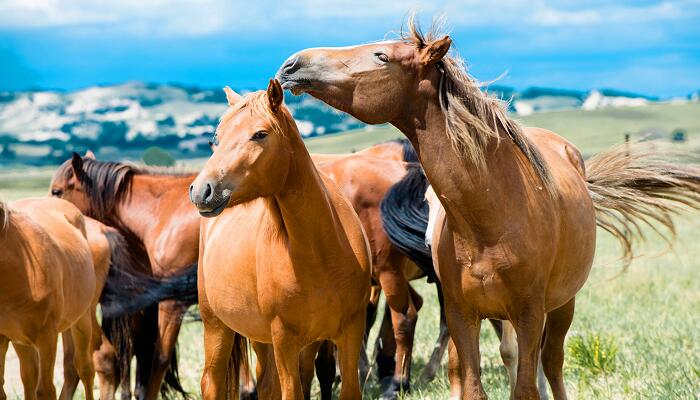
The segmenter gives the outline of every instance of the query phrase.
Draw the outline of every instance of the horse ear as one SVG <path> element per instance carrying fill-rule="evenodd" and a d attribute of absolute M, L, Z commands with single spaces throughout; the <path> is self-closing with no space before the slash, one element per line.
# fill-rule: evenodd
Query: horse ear
<path fill-rule="evenodd" d="M 283 90 L 280 83 L 277 79 L 270 79 L 269 85 L 267 89 L 267 96 L 270 107 L 273 112 L 275 112 L 278 110 L 284 99 L 284 95 Z"/>
<path fill-rule="evenodd" d="M 442 38 L 434 41 L 428 45 L 420 49 L 420 60 L 424 65 L 428 65 L 433 64 L 441 60 L 448 52 L 452 43 L 452 39 L 447 35 Z"/>
<path fill-rule="evenodd" d="M 83 165 L 83 161 L 82 157 L 78 154 L 74 152 L 73 153 L 71 161 L 71 165 L 75 176 L 79 178 L 83 176 L 84 174 Z"/>
<path fill-rule="evenodd" d="M 242 99 L 242 96 L 233 91 L 230 87 L 227 86 L 223 88 L 223 89 L 226 95 L 227 101 L 229 106 L 232 106 Z"/>
<path fill-rule="evenodd" d="M 95 160 L 96 158 L 95 154 L 90 150 L 88 149 L 83 157 L 86 159 L 90 159 Z"/>

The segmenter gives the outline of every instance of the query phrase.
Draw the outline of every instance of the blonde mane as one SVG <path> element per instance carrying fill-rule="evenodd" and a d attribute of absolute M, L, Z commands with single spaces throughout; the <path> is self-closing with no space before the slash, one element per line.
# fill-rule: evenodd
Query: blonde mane
<path fill-rule="evenodd" d="M 4 202 L 0 200 L 0 232 L 3 232 L 7 227 L 9 223 L 9 209 L 8 205 Z"/>
<path fill-rule="evenodd" d="M 506 102 L 483 93 L 479 82 L 469 75 L 462 59 L 453 50 L 451 54 L 446 55 L 437 65 L 441 75 L 439 87 L 439 102 L 446 121 L 446 130 L 454 151 L 476 166 L 478 170 L 484 170 L 486 166 L 486 149 L 491 140 L 500 141 L 502 133 L 511 139 L 522 152 L 533 167 L 548 192 L 553 193 L 554 188 L 550 172 L 540 152 L 524 134 L 520 124 L 506 115 Z M 403 40 L 410 42 L 420 49 L 443 36 L 439 33 L 442 20 L 435 21 L 428 33 L 423 33 L 415 18 L 412 14 L 407 21 L 408 32 L 402 32 L 401 36 Z"/>

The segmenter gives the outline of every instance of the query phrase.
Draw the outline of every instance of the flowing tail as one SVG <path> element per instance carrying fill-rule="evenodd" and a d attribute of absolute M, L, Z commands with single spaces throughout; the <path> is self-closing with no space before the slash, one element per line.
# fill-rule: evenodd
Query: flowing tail
<path fill-rule="evenodd" d="M 414 149 L 408 140 L 402 141 L 404 161 L 408 162 L 406 175 L 389 189 L 381 203 L 380 207 L 383 226 L 391 243 L 403 254 L 415 263 L 427 275 L 429 283 L 437 280 L 432 259 L 431 251 L 425 243 L 425 236 L 428 225 L 429 207 L 424 197 L 429 183 L 419 163 Z"/>
<path fill-rule="evenodd" d="M 669 160 L 685 157 L 685 155 L 654 149 L 655 144 L 648 142 L 623 145 L 594 156 L 586 162 L 586 178 L 588 189 L 596 210 L 597 225 L 610 233 L 620 242 L 623 252 L 623 259 L 628 266 L 634 256 L 632 247 L 636 240 L 645 240 L 643 226 L 648 226 L 663 239 L 670 244 L 675 237 L 675 228 L 672 217 L 686 206 L 695 209 L 700 209 L 700 168 L 696 165 L 672 164 Z"/>

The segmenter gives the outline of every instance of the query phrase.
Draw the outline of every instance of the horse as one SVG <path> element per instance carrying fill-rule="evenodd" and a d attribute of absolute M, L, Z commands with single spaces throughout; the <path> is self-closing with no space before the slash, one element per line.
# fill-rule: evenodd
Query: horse
<path fill-rule="evenodd" d="M 412 339 L 417 317 L 416 313 L 422 300 L 418 294 L 410 288 L 407 281 L 425 275 L 393 250 L 382 229 L 379 206 L 385 193 L 390 186 L 399 180 L 406 170 L 406 163 L 417 160 L 409 142 L 392 140 L 352 154 L 329 155 L 313 154 L 312 158 L 319 168 L 335 180 L 355 208 L 369 237 L 373 255 L 373 276 L 376 282 L 383 282 L 386 288 L 389 308 L 395 316 L 389 320 L 377 356 L 379 378 L 393 377 L 385 389 L 386 397 L 409 389 Z M 120 196 L 121 191 L 128 192 L 133 196 L 140 197 L 136 191 L 145 187 L 132 188 L 128 183 L 119 183 L 116 188 L 112 182 L 120 182 L 116 176 L 128 168 L 135 179 L 144 174 L 158 175 L 163 188 L 170 187 L 171 176 L 162 171 L 154 171 L 126 164 L 98 161 L 90 151 L 85 157 L 74 156 L 63 164 L 55 174 L 51 187 L 54 194 L 70 201 L 89 213 L 90 205 L 99 201 L 88 196 L 99 195 L 83 189 L 81 181 L 75 178 L 75 170 L 95 186 L 102 186 L 113 196 Z M 183 229 L 182 235 L 191 235 L 195 238 L 184 242 L 195 242 L 200 230 Z M 185 296 L 191 297 L 192 292 L 196 293 L 196 280 L 190 280 L 191 289 L 181 289 Z M 134 295 L 123 289 L 111 297 L 126 296 L 133 299 Z M 328 394 L 334 377 L 326 380 L 321 385 Z M 132 300 L 135 305 L 128 308 L 131 312 L 145 305 L 142 301 Z M 246 379 L 246 390 L 251 393 L 254 389 L 252 381 Z M 161 289 L 154 287 L 145 292 L 153 294 Z M 106 222 L 112 221 L 115 217 L 102 217 Z M 397 357 L 401 362 L 395 363 L 395 352 L 398 346 Z M 193 207 L 182 212 L 196 213 Z M 148 282 L 139 282 L 141 286 L 154 285 Z M 103 198 L 102 203 L 107 204 L 110 200 Z M 306 383 L 305 388 L 310 388 L 310 383 Z M 120 304 L 124 300 L 114 299 Z M 193 263 L 197 260 L 186 260 Z"/>
<path fill-rule="evenodd" d="M 84 214 L 118 230 L 125 238 L 134 258 L 148 260 L 148 268 L 154 279 L 136 271 L 120 271 L 122 279 L 115 277 L 117 284 L 107 283 L 106 294 L 111 300 L 107 311 L 114 316 L 130 314 L 145 308 L 145 315 L 135 315 L 135 325 L 142 325 L 143 333 L 134 334 L 134 352 L 137 358 L 137 398 L 156 399 L 160 390 L 165 394 L 170 390 L 186 395 L 179 382 L 175 347 L 181 323 L 188 306 L 196 302 L 197 239 L 199 232 L 199 216 L 195 208 L 184 199 L 194 174 L 170 174 L 120 163 L 96 161 L 92 152 L 84 157 L 74 154 L 71 159 L 63 163 L 55 173 L 51 183 L 51 193 L 76 205 Z M 152 304 L 157 304 L 157 327 L 153 317 Z M 122 392 L 127 394 L 130 388 L 124 387 Z M 164 285 L 162 280 L 167 280 L 170 284 Z"/>
<path fill-rule="evenodd" d="M 331 340 L 337 346 L 342 383 L 340 393 L 342 399 L 361 398 L 358 370 L 358 362 L 364 335 L 366 308 L 370 296 L 371 251 L 360 221 L 352 206 L 333 182 L 317 171 L 288 110 L 283 103 L 284 94 L 278 81 L 271 80 L 267 90 L 240 96 L 226 89 L 229 107 L 217 127 L 214 152 L 190 187 L 190 199 L 204 218 L 201 226 L 198 282 L 200 311 L 204 327 L 205 360 L 201 383 L 202 396 L 206 399 L 225 398 L 236 387 L 230 388 L 229 363 L 237 335 L 243 335 L 252 341 L 258 355 L 258 370 L 265 370 L 266 356 L 260 356 L 260 352 L 271 344 L 283 399 L 303 399 L 299 370 L 299 354 L 305 346 L 321 340 Z"/>
<path fill-rule="evenodd" d="M 306 49 L 291 56 L 276 73 L 286 90 L 307 93 L 369 124 L 392 123 L 412 142 L 428 178 L 446 211 L 438 223 L 433 241 L 436 269 L 444 292 L 447 323 L 458 356 L 462 398 L 486 398 L 480 379 L 479 330 L 484 317 L 511 321 L 517 334 L 518 362 L 515 399 L 538 399 L 536 373 L 540 351 L 545 374 L 556 399 L 567 398 L 562 372 L 565 336 L 573 319 L 576 293 L 583 287 L 591 268 L 595 249 L 597 225 L 609 231 L 621 242 L 626 260 L 632 256 L 631 242 L 638 236 L 639 223 L 659 223 L 671 229 L 673 204 L 699 205 L 698 174 L 643 152 L 636 154 L 616 148 L 585 164 L 577 147 L 556 134 L 540 128 L 523 128 L 508 116 L 502 102 L 483 93 L 457 55 L 448 54 L 452 44 L 449 35 L 424 34 L 411 18 L 407 30 L 399 39 L 349 47 Z"/>
<path fill-rule="evenodd" d="M 0 287 L 0 379 L 4 373 L 4 358 L 9 342 L 13 344 L 20 361 L 20 370 L 25 399 L 56 398 L 56 390 L 53 383 L 53 375 L 58 336 L 60 332 L 69 330 L 75 347 L 75 364 L 78 375 L 84 386 L 86 399 L 93 400 L 94 368 L 92 358 L 92 330 L 95 312 L 96 275 L 86 233 L 85 220 L 77 208 L 66 201 L 48 198 L 21 199 L 10 205 L 0 202 L 0 273 L 4 276 Z M 0 390 L 1 397 L 5 398 L 4 390 Z"/>

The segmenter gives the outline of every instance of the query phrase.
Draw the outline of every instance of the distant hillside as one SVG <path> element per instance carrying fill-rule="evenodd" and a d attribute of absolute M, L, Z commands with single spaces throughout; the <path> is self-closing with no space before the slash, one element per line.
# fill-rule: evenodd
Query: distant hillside
<path fill-rule="evenodd" d="M 225 95 L 221 89 L 208 89 L 172 84 L 154 84 L 132 82 L 111 86 L 98 86 L 72 92 L 42 91 L 12 92 L 0 92 L 0 164 L 54 164 L 64 159 L 73 151 L 94 150 L 103 158 L 127 158 L 138 159 L 145 148 L 155 146 L 163 148 L 177 158 L 188 158 L 204 156 L 209 152 L 208 142 L 226 105 Z M 510 111 L 522 117 L 548 111 L 584 109 L 591 110 L 609 107 L 640 106 L 663 101 L 686 102 L 700 101 L 697 91 L 683 99 L 659 99 L 647 96 L 608 89 L 595 90 L 588 92 L 571 90 L 534 87 L 519 91 L 509 87 L 493 85 L 485 89 L 490 94 L 509 101 Z M 295 97 L 289 94 L 286 100 L 304 137 L 313 138 L 365 127 L 362 123 L 308 96 Z M 340 143 L 347 139 L 338 137 L 336 142 Z"/>

